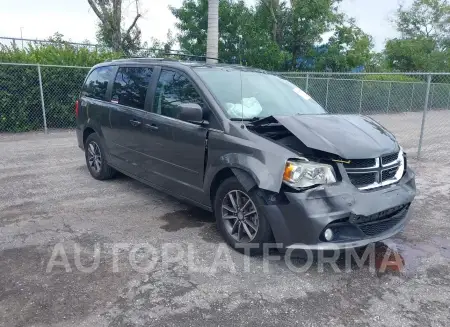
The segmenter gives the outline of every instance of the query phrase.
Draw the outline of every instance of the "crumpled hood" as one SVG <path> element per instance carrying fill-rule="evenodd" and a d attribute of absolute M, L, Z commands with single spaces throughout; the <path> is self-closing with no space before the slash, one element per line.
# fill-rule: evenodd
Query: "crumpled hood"
<path fill-rule="evenodd" d="M 394 136 L 382 126 L 370 118 L 356 115 L 297 115 L 293 116 L 272 116 L 281 124 L 299 139 L 303 143 L 310 148 L 323 151 L 337 155 L 345 159 L 350 159 L 373 158 L 394 152 L 399 150 L 399 146 Z"/>

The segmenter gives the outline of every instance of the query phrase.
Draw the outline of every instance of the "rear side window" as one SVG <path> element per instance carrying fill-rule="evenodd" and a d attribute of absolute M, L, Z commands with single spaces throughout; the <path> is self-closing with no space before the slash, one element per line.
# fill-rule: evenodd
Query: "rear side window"
<path fill-rule="evenodd" d="M 105 100 L 105 97 L 108 86 L 108 82 L 109 82 L 112 76 L 113 71 L 113 67 L 109 66 L 105 66 L 103 67 L 99 67 L 92 71 L 88 77 L 82 89 L 82 96 L 88 97 L 101 100 Z"/>
<path fill-rule="evenodd" d="M 153 69 L 149 67 L 119 67 L 114 83 L 111 101 L 112 102 L 139 109 L 144 109 L 145 99 L 147 91 L 151 78 Z"/>

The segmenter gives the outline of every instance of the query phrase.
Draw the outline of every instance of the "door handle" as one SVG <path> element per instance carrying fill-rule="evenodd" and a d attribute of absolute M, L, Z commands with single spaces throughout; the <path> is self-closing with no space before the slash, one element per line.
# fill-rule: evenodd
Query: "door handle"
<path fill-rule="evenodd" d="M 157 125 L 153 124 L 145 124 L 145 127 L 152 130 L 158 130 L 159 128 Z"/>
<path fill-rule="evenodd" d="M 136 127 L 141 125 L 143 123 L 139 121 L 134 119 L 131 119 L 130 122 L 132 126 Z"/>

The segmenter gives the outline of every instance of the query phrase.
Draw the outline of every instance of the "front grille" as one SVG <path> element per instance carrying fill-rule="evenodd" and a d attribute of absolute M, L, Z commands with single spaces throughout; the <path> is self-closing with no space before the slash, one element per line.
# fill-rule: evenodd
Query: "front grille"
<path fill-rule="evenodd" d="M 358 187 L 363 187 L 372 184 L 376 182 L 376 173 L 372 172 L 368 172 L 370 173 L 360 173 L 350 174 L 348 175 L 352 184 Z"/>
<path fill-rule="evenodd" d="M 410 204 L 407 204 L 398 206 L 379 212 L 368 216 L 360 215 L 356 215 L 352 214 L 349 219 L 350 222 L 357 225 L 386 219 L 391 218 L 399 213 L 403 210 L 408 208 Z"/>
<path fill-rule="evenodd" d="M 382 157 L 382 165 L 387 165 L 397 160 L 398 156 L 398 152 L 396 153 L 395 153 L 385 156 Z"/>
<path fill-rule="evenodd" d="M 360 228 L 363 232 L 365 234 L 368 236 L 374 236 L 383 233 L 392 228 L 396 225 L 401 221 L 403 217 L 399 215 L 399 217 L 385 221 L 377 223 L 369 224 L 362 226 L 360 226 Z"/>
<path fill-rule="evenodd" d="M 398 166 L 393 168 L 385 170 L 382 173 L 382 181 L 385 181 L 394 178 L 397 172 L 399 167 Z"/>
<path fill-rule="evenodd" d="M 350 160 L 350 163 L 345 163 L 344 166 L 346 168 L 368 168 L 372 167 L 376 165 L 376 159 L 374 158 L 372 159 L 358 159 Z"/>
<path fill-rule="evenodd" d="M 404 170 L 406 166 L 404 161 L 397 159 L 401 156 L 404 156 L 402 152 L 398 152 L 371 159 L 353 159 L 349 164 L 344 163 L 343 165 L 352 184 L 362 190 L 367 190 L 381 187 L 392 184 L 398 181 L 400 177 L 396 176 L 399 170 Z"/>
<path fill-rule="evenodd" d="M 391 212 L 389 215 L 385 215 L 385 218 L 361 224 L 357 224 L 361 231 L 368 236 L 374 236 L 383 233 L 397 225 L 401 220 L 405 218 L 409 207 L 409 204 L 403 206 L 390 209 L 383 212 Z M 400 210 L 397 208 L 401 208 Z M 392 213 L 392 209 L 394 212 Z M 382 213 L 376 214 L 378 215 Z"/>
<path fill-rule="evenodd" d="M 368 216 L 351 214 L 348 218 L 345 218 L 334 221 L 326 226 L 324 230 L 328 228 L 332 229 L 336 239 L 342 239 L 356 236 L 361 237 L 361 232 L 368 237 L 372 237 L 385 232 L 399 224 L 405 218 L 411 203 L 409 203 L 398 206 L 373 214 Z"/>

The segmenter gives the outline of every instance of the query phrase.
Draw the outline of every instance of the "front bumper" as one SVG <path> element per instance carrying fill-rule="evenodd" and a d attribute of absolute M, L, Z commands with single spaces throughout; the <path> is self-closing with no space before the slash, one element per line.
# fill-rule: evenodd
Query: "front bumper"
<path fill-rule="evenodd" d="M 415 173 L 408 167 L 404 176 L 398 183 L 377 190 L 367 191 L 360 191 L 350 183 L 345 181 L 331 185 L 322 186 L 300 193 L 284 192 L 284 200 L 277 203 L 270 203 L 261 207 L 262 214 L 267 218 L 272 229 L 276 242 L 282 244 L 284 248 L 320 250 L 362 247 L 370 243 L 386 239 L 402 231 L 409 218 L 409 205 L 413 200 L 416 194 Z M 322 235 L 325 228 L 332 228 L 335 236 L 331 242 L 325 241 Z"/>

